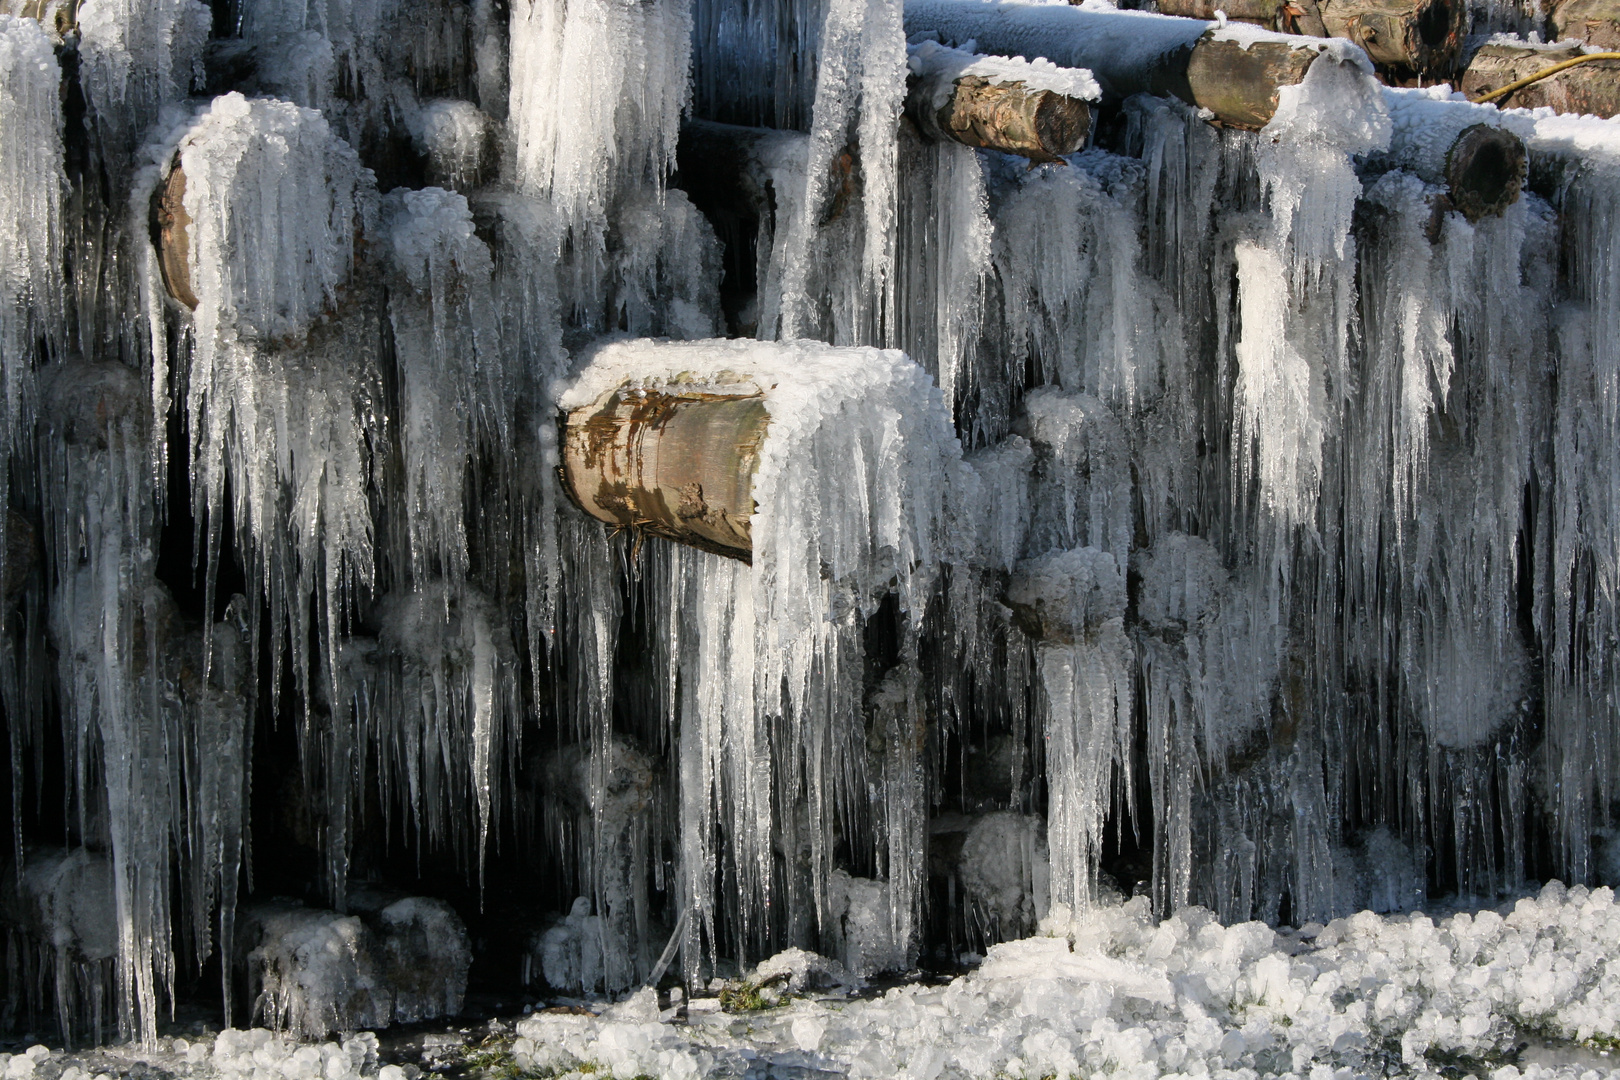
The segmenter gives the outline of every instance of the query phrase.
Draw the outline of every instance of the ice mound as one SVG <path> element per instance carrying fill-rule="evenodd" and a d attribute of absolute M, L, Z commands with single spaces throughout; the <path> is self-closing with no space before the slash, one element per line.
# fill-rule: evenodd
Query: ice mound
<path fill-rule="evenodd" d="M 1050 875 L 1044 822 L 1037 816 L 997 810 L 980 816 L 969 827 L 960 852 L 957 873 L 973 920 L 983 940 L 993 943 L 1031 934 L 1049 913 Z"/>
<path fill-rule="evenodd" d="M 244 953 L 250 982 L 256 994 L 252 1008 L 278 1031 L 287 1031 L 296 1038 L 318 1038 L 330 1032 L 385 1027 L 396 1021 L 407 1023 L 458 1014 L 465 993 L 472 948 L 460 919 L 447 903 L 431 898 L 408 897 L 385 904 L 366 917 L 276 903 L 248 910 L 242 931 L 252 949 Z"/>
<path fill-rule="evenodd" d="M 590 897 L 577 897 L 568 914 L 535 935 L 525 960 L 526 982 L 533 984 L 536 970 L 553 989 L 569 993 L 591 993 L 624 989 L 629 974 L 623 970 L 628 943 L 612 934 L 612 926 L 605 926 L 603 918 L 593 913 Z"/>

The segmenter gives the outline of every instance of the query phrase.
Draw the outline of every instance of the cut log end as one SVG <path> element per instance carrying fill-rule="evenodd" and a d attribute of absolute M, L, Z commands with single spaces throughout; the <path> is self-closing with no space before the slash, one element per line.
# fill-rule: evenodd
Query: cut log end
<path fill-rule="evenodd" d="M 1464 36 L 1466 6 L 1458 0 L 1323 0 L 1320 6 L 1324 26 L 1331 36 L 1346 38 L 1361 46 L 1376 65 L 1416 74 L 1444 73 L 1452 70 Z"/>
<path fill-rule="evenodd" d="M 168 174 L 154 192 L 152 211 L 154 242 L 158 249 L 160 270 L 166 288 L 171 297 L 191 310 L 195 310 L 199 302 L 193 290 L 189 262 L 189 227 L 191 220 L 184 206 L 186 178 L 177 155 Z"/>
<path fill-rule="evenodd" d="M 752 479 L 770 419 L 761 395 L 729 396 L 694 392 L 618 389 L 588 405 L 571 410 L 563 420 L 562 478 L 565 490 L 585 514 L 614 526 L 641 530 L 724 556 L 751 562 Z"/>
<path fill-rule="evenodd" d="M 1091 125 L 1091 112 L 1086 101 L 1048 90 L 1032 90 L 1022 83 L 992 83 L 983 77 L 970 75 L 957 80 L 945 105 L 934 110 L 925 81 L 914 84 L 908 110 L 921 129 L 932 138 L 953 140 L 965 145 L 1019 155 L 1037 161 L 1052 161 L 1082 149 Z"/>
<path fill-rule="evenodd" d="M 1488 216 L 1499 216 L 1519 198 L 1526 171 L 1527 156 L 1522 140 L 1511 133 L 1479 123 L 1463 131 L 1448 152 L 1445 173 L 1450 197 L 1457 210 L 1472 222 Z"/>
<path fill-rule="evenodd" d="M 1298 84 L 1320 54 L 1319 49 L 1266 41 L 1250 43 L 1217 40 L 1208 33 L 1193 47 L 1186 71 L 1192 104 L 1212 111 L 1216 119 L 1230 126 L 1253 130 L 1264 127 L 1276 113 L 1281 86 Z"/>

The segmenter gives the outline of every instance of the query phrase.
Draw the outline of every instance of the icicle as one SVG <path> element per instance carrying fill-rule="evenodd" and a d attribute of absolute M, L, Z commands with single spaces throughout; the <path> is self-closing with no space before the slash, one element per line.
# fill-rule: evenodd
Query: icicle
<path fill-rule="evenodd" d="M 834 801 L 853 779 L 850 743 L 859 730 L 860 701 L 844 671 L 858 656 L 859 626 L 885 593 L 896 591 L 902 614 L 919 620 L 935 569 L 950 547 L 945 499 L 964 468 L 937 390 L 918 367 L 899 353 L 739 342 L 629 343 L 604 346 L 561 400 L 564 409 L 589 404 L 625 386 L 745 396 L 762 393 L 771 421 L 753 480 L 752 565 L 684 549 L 672 551 L 671 583 L 681 668 L 681 767 L 684 904 L 691 912 L 685 961 L 689 975 L 698 969 L 702 936 L 717 947 L 719 903 L 712 889 L 717 868 L 735 879 L 741 950 L 772 939 L 772 926 L 762 923 L 781 887 L 774 869 L 777 836 L 798 828 L 776 806 L 805 787 L 810 884 L 823 919 Z M 911 876 L 910 841 L 899 839 L 898 867 Z M 895 814 L 902 839 L 916 827 Z M 728 849 L 711 847 L 717 824 Z"/>
<path fill-rule="evenodd" d="M 906 56 L 901 3 L 896 0 L 829 0 L 821 33 L 815 101 L 810 132 L 805 193 L 788 222 L 778 294 L 766 298 L 761 334 L 787 340 L 824 334 L 836 344 L 884 344 L 894 334 L 893 225 L 895 217 L 898 121 L 905 94 Z M 841 288 L 854 288 L 859 296 L 833 328 L 822 328 L 812 287 L 812 262 L 819 257 L 829 201 L 840 198 L 835 184 L 851 182 L 854 163 L 840 160 L 852 144 L 859 158 L 861 221 L 858 270 L 853 260 L 840 265 Z M 852 250 L 838 257 L 852 258 Z"/>
<path fill-rule="evenodd" d="M 576 228 L 603 221 L 614 199 L 625 189 L 644 184 L 658 186 L 672 167 L 679 119 L 687 101 L 691 15 L 685 0 L 660 0 L 647 4 L 608 0 L 517 0 L 511 6 L 511 65 L 510 118 L 519 189 L 552 197 L 567 223 Z"/>

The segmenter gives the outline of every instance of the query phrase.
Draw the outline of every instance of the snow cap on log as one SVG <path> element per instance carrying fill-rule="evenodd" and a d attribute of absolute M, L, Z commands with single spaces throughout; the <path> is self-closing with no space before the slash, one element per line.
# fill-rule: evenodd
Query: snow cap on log
<path fill-rule="evenodd" d="M 1301 83 L 1312 64 L 1325 53 L 1332 62 L 1356 65 L 1371 80 L 1371 64 L 1362 50 L 1346 41 L 1281 34 L 1245 24 L 1222 24 L 1135 11 L 1119 11 L 1102 4 L 1069 5 L 1029 3 L 1018 0 L 906 0 L 906 30 L 913 35 L 931 32 L 944 42 L 972 43 L 980 51 L 1011 56 L 1042 57 L 1061 67 L 1089 69 L 1108 98 L 1120 99 L 1138 93 L 1167 94 L 1209 111 L 1215 119 L 1232 126 L 1258 130 L 1277 112 L 1281 87 Z"/>
<path fill-rule="evenodd" d="M 1453 205 L 1471 221 L 1501 213 L 1519 198 L 1526 171 L 1525 141 L 1535 127 L 1530 119 L 1451 96 L 1450 88 L 1443 86 L 1420 89 L 1385 88 L 1385 94 L 1393 129 L 1389 150 L 1371 159 L 1374 167 L 1402 168 L 1414 173 L 1425 181 L 1445 187 Z"/>
<path fill-rule="evenodd" d="M 924 40 L 908 47 L 908 64 L 911 75 L 906 108 L 915 123 L 930 138 L 1016 154 L 1040 161 L 1050 161 L 1083 148 L 1091 120 L 1089 103 L 1099 99 L 1102 91 L 1088 70 L 1060 68 L 1048 60 L 985 56 Z"/>
<path fill-rule="evenodd" d="M 1524 87 L 1494 102 L 1500 109 L 1549 107 L 1555 112 L 1611 117 L 1620 112 L 1620 61 L 1596 60 L 1574 66 Z M 1554 64 L 1581 56 L 1588 50 L 1568 43 L 1542 45 L 1499 35 L 1476 52 L 1461 80 L 1461 91 L 1472 98 L 1536 74 Z"/>
<path fill-rule="evenodd" d="M 563 486 L 588 515 L 749 562 L 764 557 L 768 574 L 804 553 L 830 581 L 871 576 L 880 587 L 947 557 L 955 540 L 944 511 L 952 492 L 971 481 L 939 392 L 923 368 L 896 350 L 829 346 L 812 341 L 776 343 L 738 339 L 679 342 L 644 340 L 617 341 L 598 348 L 577 379 L 560 394 Z"/>
<path fill-rule="evenodd" d="M 1348 39 L 1364 49 L 1374 63 L 1407 73 L 1430 74 L 1449 70 L 1457 57 L 1465 30 L 1466 5 L 1459 0 L 1235 0 L 1159 0 L 1159 13 L 1207 20 L 1216 18 L 1216 9 L 1222 10 L 1228 19 L 1257 25 L 1279 32 Z"/>

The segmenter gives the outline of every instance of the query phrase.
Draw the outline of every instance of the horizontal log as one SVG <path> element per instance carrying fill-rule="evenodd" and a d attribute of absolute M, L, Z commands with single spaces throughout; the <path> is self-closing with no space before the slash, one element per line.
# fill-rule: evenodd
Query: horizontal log
<path fill-rule="evenodd" d="M 1466 5 L 1460 0 L 1237 0 L 1236 4 L 1220 0 L 1158 0 L 1160 13 L 1202 19 L 1214 19 L 1218 8 L 1230 19 L 1249 23 L 1282 33 L 1342 38 L 1360 45 L 1376 65 L 1404 74 L 1434 74 L 1452 71 L 1466 31 Z"/>
<path fill-rule="evenodd" d="M 1597 60 L 1578 65 L 1530 84 L 1495 102 L 1501 108 L 1532 108 L 1548 107 L 1559 113 L 1590 114 L 1609 118 L 1620 112 L 1620 60 Z M 1474 98 L 1533 75 L 1554 64 L 1581 56 L 1583 51 L 1577 46 L 1553 49 L 1491 44 L 1483 47 L 1475 54 L 1461 80 L 1460 90 Z"/>
<path fill-rule="evenodd" d="M 906 112 L 925 137 L 1014 154 L 1038 161 L 1052 161 L 1082 149 L 1091 124 L 1090 101 L 1099 95 L 1090 74 L 1045 66 L 1040 68 L 1021 59 L 981 56 L 925 41 L 911 47 Z"/>
<path fill-rule="evenodd" d="M 1518 124 L 1494 107 L 1460 100 L 1436 98 L 1421 90 L 1386 88 L 1384 93 L 1392 123 L 1392 136 L 1388 149 L 1366 162 L 1374 172 L 1389 168 L 1401 168 L 1445 189 L 1445 201 L 1471 221 L 1502 213 L 1519 198 L 1526 175 L 1527 153 L 1522 137 L 1508 127 Z"/>
<path fill-rule="evenodd" d="M 1597 49 L 1606 50 L 1620 49 L 1620 3 L 1615 0 L 1556 0 L 1551 6 L 1548 20 L 1555 40 L 1578 39 Z"/>
<path fill-rule="evenodd" d="M 1041 5 L 963 0 L 906 0 L 905 13 L 907 34 L 931 32 L 943 42 L 974 42 L 978 51 L 1010 56 L 1043 57 L 1062 67 L 1090 69 L 1108 98 L 1121 99 L 1137 93 L 1167 94 L 1209 111 L 1222 123 L 1246 129 L 1262 128 L 1277 111 L 1280 87 L 1299 83 L 1328 46 L 1319 38 L 1268 33 L 1257 29 L 1220 27 L 1206 21 L 1131 11 L 1099 11 L 1064 5 Z"/>
<path fill-rule="evenodd" d="M 728 396 L 711 393 L 616 389 L 587 405 L 571 410 L 564 419 L 561 474 L 566 492 L 585 513 L 608 524 L 645 531 L 726 556 L 751 562 L 752 481 L 770 419 L 762 395 Z"/>

